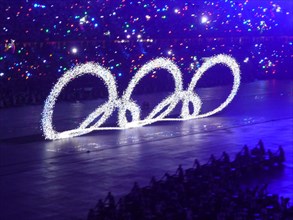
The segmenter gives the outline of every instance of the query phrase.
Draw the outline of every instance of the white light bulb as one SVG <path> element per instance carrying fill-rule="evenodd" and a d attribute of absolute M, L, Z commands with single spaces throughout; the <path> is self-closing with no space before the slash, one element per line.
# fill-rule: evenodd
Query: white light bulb
<path fill-rule="evenodd" d="M 76 54 L 78 51 L 79 50 L 75 47 L 71 49 L 71 52 L 74 54 Z"/>
<path fill-rule="evenodd" d="M 202 22 L 203 24 L 208 22 L 208 18 L 206 16 L 202 16 L 201 20 L 201 24 Z"/>

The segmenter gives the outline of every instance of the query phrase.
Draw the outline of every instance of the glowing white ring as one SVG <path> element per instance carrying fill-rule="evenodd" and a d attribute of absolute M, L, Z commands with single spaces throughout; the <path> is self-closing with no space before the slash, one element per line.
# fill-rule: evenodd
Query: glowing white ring
<path fill-rule="evenodd" d="M 47 99 L 46 100 L 42 115 L 42 126 L 45 137 L 52 140 L 77 136 L 88 133 L 98 127 L 105 122 L 115 109 L 116 105 L 116 101 L 118 98 L 117 88 L 114 77 L 112 75 L 109 71 L 98 64 L 92 63 L 90 62 L 85 64 L 80 65 L 66 72 L 58 81 L 54 86 Z M 64 87 L 73 79 L 89 73 L 102 79 L 108 89 L 109 93 L 109 98 L 107 102 L 98 108 L 86 118 L 86 120 L 76 129 L 58 133 L 60 132 L 55 131 L 52 124 L 53 112 L 54 107 L 57 99 L 61 92 Z M 99 121 L 95 123 L 92 127 L 86 128 L 89 124 L 93 122 L 101 113 L 105 113 L 104 114 Z"/>
<path fill-rule="evenodd" d="M 206 61 L 198 70 L 192 79 L 187 91 L 183 91 L 183 84 L 181 71 L 171 60 L 163 58 L 158 58 L 147 63 L 138 71 L 123 94 L 122 98 L 118 98 L 117 88 L 115 79 L 109 71 L 98 64 L 92 63 L 81 64 L 66 72 L 58 81 L 53 88 L 45 103 L 42 120 L 42 127 L 44 132 L 45 138 L 50 140 L 72 137 L 82 135 L 95 130 L 125 129 L 127 128 L 143 126 L 149 124 L 159 121 L 177 121 L 205 117 L 210 116 L 224 109 L 233 99 L 237 93 L 240 85 L 240 70 L 236 60 L 227 55 L 221 54 L 207 59 Z M 61 132 L 55 131 L 52 124 L 53 111 L 56 101 L 62 90 L 71 80 L 85 74 L 90 74 L 97 76 L 103 80 L 109 92 L 109 96 L 108 101 L 99 107 L 84 120 L 77 129 Z M 131 98 L 132 92 L 141 79 L 152 71 L 158 68 L 165 69 L 172 75 L 175 83 L 175 91 L 156 106 L 146 118 L 142 120 L 140 118 L 140 108 Z M 199 96 L 193 91 L 198 81 L 207 70 L 218 64 L 223 64 L 231 69 L 234 78 L 233 87 L 227 99 L 217 108 L 209 112 L 199 115 L 202 103 Z M 111 115 L 116 108 L 119 110 L 118 119 L 118 127 L 100 127 Z M 180 118 L 166 118 L 181 100 L 183 103 Z M 127 109 L 132 114 L 132 121 L 128 122 L 126 116 Z M 194 113 L 189 113 L 189 103 L 193 105 Z M 98 121 L 91 125 L 98 117 L 100 117 Z"/>
<path fill-rule="evenodd" d="M 199 79 L 201 78 L 205 71 L 206 71 L 210 68 L 218 64 L 222 64 L 226 66 L 232 70 L 232 73 L 234 78 L 232 90 L 226 100 L 217 108 L 211 111 L 201 115 L 198 115 L 194 118 L 201 118 L 210 116 L 219 112 L 223 110 L 233 99 L 237 93 L 238 90 L 240 85 L 240 70 L 239 66 L 235 60 L 235 59 L 223 54 L 221 54 L 207 59 L 205 63 L 198 69 L 196 73 L 193 77 L 188 88 L 189 92 L 193 91 Z"/>
<path fill-rule="evenodd" d="M 135 122 L 139 121 L 140 115 L 140 109 L 130 98 L 135 87 L 139 82 L 139 81 L 153 70 L 158 68 L 162 69 L 166 69 L 173 77 L 175 81 L 175 89 L 174 94 L 166 98 L 165 100 L 155 107 L 153 111 L 148 115 L 144 121 L 140 121 L 140 126 L 152 123 L 153 120 L 158 121 L 162 119 L 167 115 L 174 109 L 177 104 L 179 100 L 173 98 L 178 96 L 183 90 L 183 84 L 181 71 L 179 69 L 172 61 L 164 58 L 158 58 L 149 62 L 142 67 L 136 74 L 129 84 L 126 90 L 121 99 L 124 104 L 120 109 L 119 115 L 119 119 L 118 123 L 121 128 L 137 127 Z M 133 118 L 132 123 L 128 123 L 126 119 L 126 110 L 130 107 L 136 111 L 131 111 Z M 158 116 L 154 119 L 154 117 L 169 103 L 164 103 L 169 101 L 173 100 L 172 104 L 163 112 Z"/>

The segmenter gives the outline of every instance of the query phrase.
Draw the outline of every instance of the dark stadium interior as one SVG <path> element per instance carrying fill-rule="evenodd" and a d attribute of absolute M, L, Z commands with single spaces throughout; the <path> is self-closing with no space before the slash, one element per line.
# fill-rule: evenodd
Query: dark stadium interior
<path fill-rule="evenodd" d="M 293 46 L 293 1 L 285 0 L 143 0 L 137 1 L 115 0 L 20 0 L 16 1 L 0 0 L 0 220 L 33 219 L 120 219 L 187 219 L 293 219 Z M 209 117 L 180 121 L 157 121 L 146 126 L 120 130 L 96 130 L 80 136 L 58 140 L 46 140 L 42 120 L 45 102 L 55 84 L 64 76 L 85 63 L 96 63 L 109 71 L 117 84 L 118 97 L 122 97 L 130 82 L 149 61 L 162 57 L 177 65 L 182 74 L 183 88 L 186 89 L 201 67 L 219 54 L 227 54 L 236 60 L 240 68 L 241 81 L 238 92 L 228 106 L 220 112 Z M 58 132 L 76 128 L 96 109 L 107 101 L 112 92 L 108 90 L 101 78 L 88 74 L 72 79 L 60 93 L 54 111 L 53 124 Z M 174 91 L 176 82 L 166 70 L 157 68 L 152 70 L 137 84 L 131 97 L 140 107 L 142 118 L 146 117 L 158 104 Z M 194 89 L 202 103 L 200 114 L 211 111 L 225 101 L 234 83 L 230 69 L 222 65 L 217 65 L 205 71 Z M 116 109 L 103 126 L 115 126 L 119 120 L 120 112 Z M 172 118 L 181 118 L 180 111 L 184 106 L 181 102 L 168 116 Z M 126 113 L 128 121 L 133 120 L 133 115 Z M 188 106 L 190 112 L 198 106 Z M 125 104 L 121 100 L 116 107 Z"/>

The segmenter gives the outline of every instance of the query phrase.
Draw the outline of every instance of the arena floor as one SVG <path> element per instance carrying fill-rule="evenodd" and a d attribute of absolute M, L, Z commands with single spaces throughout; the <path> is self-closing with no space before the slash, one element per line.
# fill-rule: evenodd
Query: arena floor
<path fill-rule="evenodd" d="M 31 106 L 0 110 L 0 219 L 85 219 L 89 208 L 94 207 L 98 199 L 105 197 L 108 191 L 112 191 L 113 195 L 120 196 L 126 193 L 131 189 L 133 182 L 137 181 L 142 186 L 148 184 L 151 177 L 155 176 L 159 179 L 167 172 L 174 173 L 179 163 L 186 169 L 192 166 L 194 159 L 198 159 L 204 164 L 212 153 L 218 158 L 224 150 L 233 158 L 242 148 L 245 143 L 251 148 L 255 146 L 259 139 L 263 140 L 266 148 L 276 152 L 279 145 L 283 146 L 286 156 L 284 169 L 276 173 L 265 174 L 255 179 L 255 183 L 269 183 L 269 190 L 273 193 L 289 197 L 293 200 L 293 81 L 257 81 L 241 85 L 239 92 L 231 104 L 222 112 L 208 118 L 194 120 L 182 122 L 160 122 L 144 127 L 127 130 L 94 132 L 87 135 L 69 139 L 53 141 L 45 141 L 40 131 L 40 121 L 42 106 Z M 57 129 L 64 129 L 71 126 L 76 126 L 96 105 L 95 100 L 81 103 L 61 104 L 56 109 L 55 121 Z M 201 88 L 198 92 L 204 102 L 203 110 L 213 108 L 225 96 L 227 87 Z M 139 97 L 140 101 L 154 99 L 152 94 Z M 162 93 L 155 97 L 160 98 Z"/>

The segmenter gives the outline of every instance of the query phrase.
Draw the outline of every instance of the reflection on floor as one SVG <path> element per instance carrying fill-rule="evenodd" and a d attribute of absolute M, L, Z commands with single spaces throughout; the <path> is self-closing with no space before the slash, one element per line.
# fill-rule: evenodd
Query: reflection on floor
<path fill-rule="evenodd" d="M 280 144 L 285 148 L 286 157 L 284 171 L 256 178 L 256 182 L 264 182 L 269 183 L 269 190 L 274 193 L 292 197 L 293 191 L 293 136 L 293 81 L 261 81 L 243 85 L 235 99 L 230 106 L 221 113 L 209 118 L 184 122 L 158 123 L 146 127 L 120 131 L 114 131 L 94 132 L 88 135 L 70 139 L 53 141 L 44 141 L 40 134 L 39 127 L 39 115 L 42 107 L 38 106 L 0 110 L 1 137 L 0 154 L 0 207 L 1 219 L 85 219 L 89 208 L 93 207 L 99 198 L 104 198 L 108 191 L 112 191 L 116 195 L 121 195 L 129 191 L 134 181 L 146 186 L 153 175 L 159 178 L 167 172 L 173 173 L 180 163 L 185 168 L 191 167 L 195 158 L 199 159 L 204 164 L 212 153 L 219 157 L 224 150 L 233 156 L 246 144 L 251 147 L 255 146 L 259 139 L 263 139 L 265 147 L 276 151 Z M 68 107 L 74 114 L 73 120 L 69 120 L 70 115 L 67 111 L 58 113 L 56 122 L 58 128 L 76 124 L 79 118 L 87 114 L 89 110 L 83 111 L 86 107 L 90 109 L 93 103 L 77 103 Z M 225 88 L 217 88 L 203 89 L 198 92 L 205 102 L 203 108 L 207 109 L 216 102 L 220 90 Z"/>

